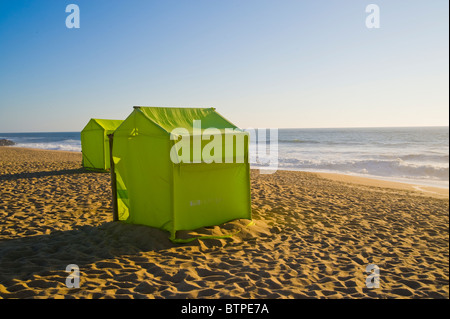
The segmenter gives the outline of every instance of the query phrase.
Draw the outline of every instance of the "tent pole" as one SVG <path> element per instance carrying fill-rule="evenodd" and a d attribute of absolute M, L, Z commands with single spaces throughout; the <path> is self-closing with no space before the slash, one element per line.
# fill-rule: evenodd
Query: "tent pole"
<path fill-rule="evenodd" d="M 114 222 L 119 220 L 118 215 L 117 200 L 116 177 L 114 164 L 113 157 L 113 134 L 108 134 L 109 141 L 110 155 L 110 164 L 111 184 L 112 196 L 113 216 L 113 220 Z"/>

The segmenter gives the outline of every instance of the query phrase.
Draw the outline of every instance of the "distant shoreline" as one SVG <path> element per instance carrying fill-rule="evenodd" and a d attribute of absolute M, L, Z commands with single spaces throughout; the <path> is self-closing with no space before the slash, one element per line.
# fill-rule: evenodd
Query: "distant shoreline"
<path fill-rule="evenodd" d="M 53 150 L 49 149 L 37 148 L 23 147 L 12 145 L 13 146 L 9 146 L 12 148 L 24 150 L 42 151 L 47 152 L 58 152 L 74 154 L 81 153 L 81 151 L 77 151 L 59 150 Z"/>

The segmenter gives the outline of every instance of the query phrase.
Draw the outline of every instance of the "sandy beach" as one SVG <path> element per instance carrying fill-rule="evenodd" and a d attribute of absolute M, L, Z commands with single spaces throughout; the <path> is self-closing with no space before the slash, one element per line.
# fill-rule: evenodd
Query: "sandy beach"
<path fill-rule="evenodd" d="M 449 298 L 449 203 L 447 190 L 340 175 L 282 171 L 269 175 L 260 175 L 258 170 L 251 171 L 252 214 L 256 225 L 245 227 L 250 220 L 240 220 L 179 234 L 184 237 L 200 234 L 219 235 L 242 230 L 231 239 L 212 239 L 180 245 L 170 243 L 167 232 L 143 226 L 112 222 L 110 180 L 110 174 L 87 171 L 81 167 L 81 153 L 0 147 L 0 298 Z M 375 263 L 380 269 L 380 289 L 366 288 L 366 267 Z M 80 288 L 67 288 L 65 284 L 68 264 L 77 264 L 80 269 Z"/>

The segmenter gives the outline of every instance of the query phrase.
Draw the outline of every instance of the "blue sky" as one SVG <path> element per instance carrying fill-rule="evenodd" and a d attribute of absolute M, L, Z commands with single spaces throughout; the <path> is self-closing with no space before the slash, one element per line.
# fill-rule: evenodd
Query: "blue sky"
<path fill-rule="evenodd" d="M 230 0 L 152 1 L 148 0 L 110 1 L 96 0 L 48 1 L 0 0 L 0 132 L 65 131 L 80 131 L 91 117 L 122 119 L 132 112 L 132 105 L 204 107 L 216 107 L 219 112 L 241 127 L 339 127 L 448 125 L 449 107 L 449 79 L 448 0 L 417 1 L 411 0 L 379 1 L 345 0 L 341 1 L 285 0 Z M 381 27 L 376 29 L 365 28 L 366 6 L 375 2 L 380 8 Z M 66 5 L 76 3 L 80 9 L 80 29 L 66 29 Z"/>

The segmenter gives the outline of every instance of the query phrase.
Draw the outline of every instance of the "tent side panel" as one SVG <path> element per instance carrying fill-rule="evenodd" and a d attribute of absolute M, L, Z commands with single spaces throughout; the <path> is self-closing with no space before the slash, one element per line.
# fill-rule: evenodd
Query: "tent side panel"
<path fill-rule="evenodd" d="M 158 127 L 156 131 L 150 127 L 152 123 L 141 114 L 133 112 L 131 116 L 114 132 L 113 153 L 117 183 L 117 195 L 119 219 L 131 223 L 145 225 L 171 231 L 173 226 L 172 219 L 172 201 L 171 164 L 169 156 L 170 149 L 168 136 L 162 133 Z M 158 135 L 151 133 L 160 133 Z"/>
<path fill-rule="evenodd" d="M 244 219 L 251 219 L 248 167 L 246 163 L 223 164 L 215 163 L 209 164 L 201 163 L 199 164 L 182 164 L 174 169 L 174 208 L 175 230 L 190 230 L 207 226 L 218 225 L 231 220 L 243 218 Z"/>
<path fill-rule="evenodd" d="M 104 168 L 105 170 L 110 169 L 110 156 L 109 139 L 108 134 L 110 134 L 113 132 L 104 131 L 103 138 L 104 142 L 103 144 L 104 164 Z"/>
<path fill-rule="evenodd" d="M 83 167 L 87 167 L 88 163 L 85 157 L 85 147 L 86 143 L 85 134 L 83 131 L 80 134 L 81 145 L 82 159 L 82 165 Z"/>
<path fill-rule="evenodd" d="M 83 166 L 88 168 L 103 169 L 105 168 L 104 153 L 104 134 L 102 129 L 97 129 L 93 130 L 86 130 L 81 133 L 81 137 L 83 158 Z"/>
<path fill-rule="evenodd" d="M 104 151 L 103 149 L 104 155 L 104 168 L 105 170 L 110 169 L 110 156 L 109 139 L 108 135 L 114 133 L 115 131 L 123 122 L 122 120 L 104 120 L 106 119 L 101 120 L 97 119 L 96 121 L 98 125 L 101 125 L 104 131 Z"/>
<path fill-rule="evenodd" d="M 87 132 L 92 130 L 93 123 L 93 119 L 90 119 L 83 129 L 80 133 L 81 144 L 82 154 L 82 166 L 85 167 L 89 167 L 93 166 L 89 162 L 86 155 L 84 155 L 88 152 L 87 148 L 88 150 L 87 142 L 88 144 L 88 139 L 86 135 Z"/>

